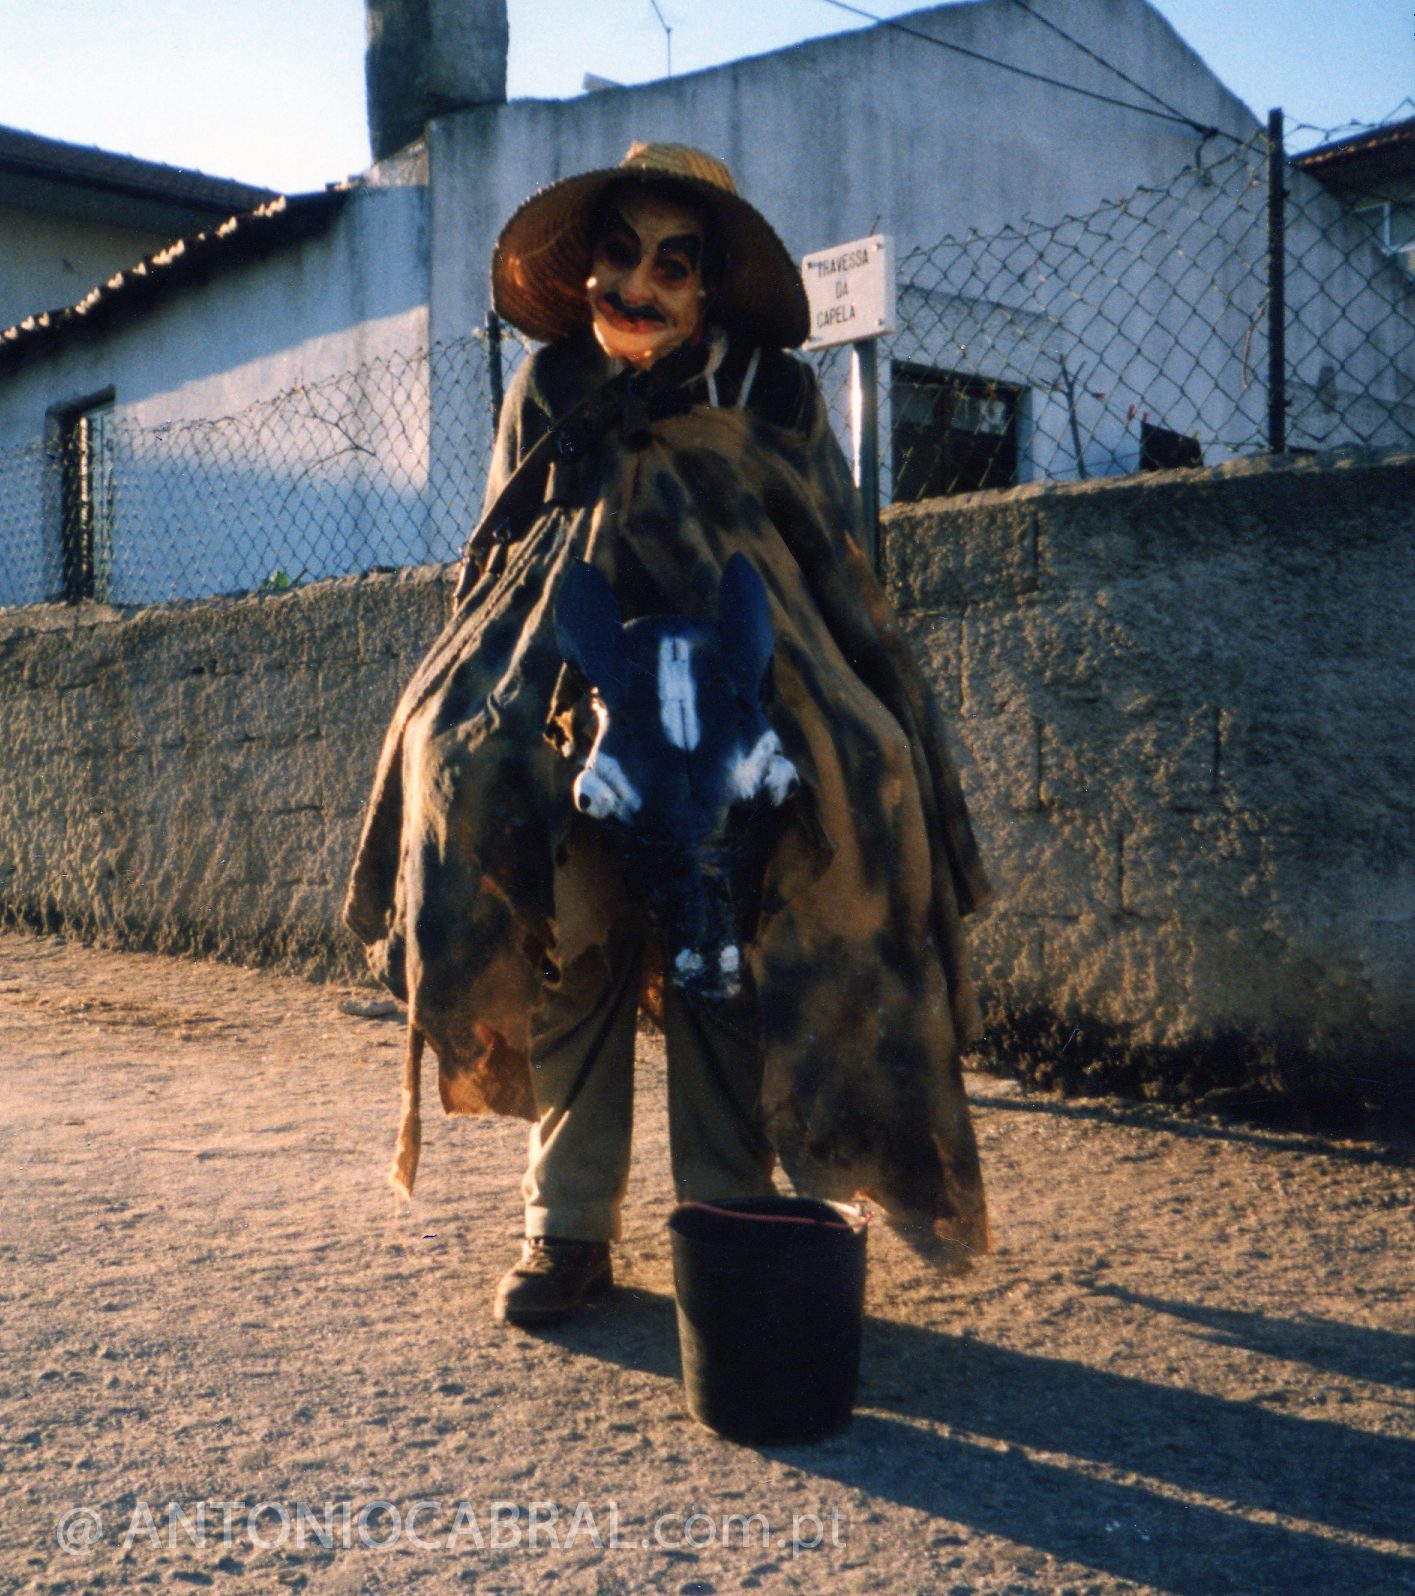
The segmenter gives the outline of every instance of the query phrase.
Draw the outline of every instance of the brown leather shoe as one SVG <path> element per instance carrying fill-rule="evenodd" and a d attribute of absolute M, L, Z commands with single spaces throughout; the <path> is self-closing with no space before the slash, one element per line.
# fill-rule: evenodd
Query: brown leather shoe
<path fill-rule="evenodd" d="M 525 1240 L 519 1261 L 499 1281 L 494 1306 L 494 1319 L 518 1325 L 546 1325 L 569 1318 L 588 1301 L 611 1289 L 613 1282 L 609 1243 L 534 1236 Z"/>

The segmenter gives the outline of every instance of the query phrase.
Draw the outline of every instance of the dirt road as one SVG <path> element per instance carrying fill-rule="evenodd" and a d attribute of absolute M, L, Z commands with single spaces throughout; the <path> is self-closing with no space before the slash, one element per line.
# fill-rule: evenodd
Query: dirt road
<path fill-rule="evenodd" d="M 0 1112 L 11 1195 L 0 1212 L 0 1592 L 213 1588 L 230 1592 L 669 1592 L 681 1596 L 761 1591 L 1333 1593 L 1414 1591 L 1410 1172 L 1378 1149 L 1173 1118 L 1134 1106 L 1028 1097 L 993 1077 L 971 1078 L 999 1250 L 969 1277 L 940 1280 L 882 1226 L 874 1227 L 860 1408 L 849 1432 L 817 1447 L 741 1449 L 692 1424 L 681 1404 L 672 1301 L 661 1058 L 651 1051 L 642 1072 L 636 1165 L 614 1298 L 579 1321 L 537 1338 L 492 1324 L 489 1295 L 515 1249 L 522 1125 L 430 1118 L 416 1203 L 402 1205 L 383 1183 L 396 1119 L 400 1026 L 341 1013 L 341 993 L 258 972 L 9 936 L 0 939 Z"/>

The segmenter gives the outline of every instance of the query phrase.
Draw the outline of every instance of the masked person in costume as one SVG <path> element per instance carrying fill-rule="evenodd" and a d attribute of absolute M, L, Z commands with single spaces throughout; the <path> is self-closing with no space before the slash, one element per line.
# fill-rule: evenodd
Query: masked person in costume
<path fill-rule="evenodd" d="M 958 1057 L 976 1022 L 961 921 L 988 893 L 937 707 L 860 547 L 860 503 L 809 366 L 787 352 L 807 337 L 808 311 L 797 271 L 780 240 L 714 157 L 679 145 L 635 145 L 620 166 L 554 182 L 515 212 L 496 245 L 491 279 L 497 312 L 543 344 L 515 374 L 500 417 L 484 518 L 468 544 L 450 621 L 409 684 L 386 737 L 345 911 L 377 974 L 409 1007 L 409 1046 L 395 1184 L 410 1191 L 419 1147 L 419 1063 L 424 1042 L 436 1052 L 443 1108 L 530 1118 L 523 1255 L 498 1288 L 496 1316 L 526 1325 L 564 1317 L 608 1284 L 629 1164 L 634 1038 L 648 928 L 643 893 L 576 783 L 604 730 L 605 703 L 564 638 L 564 597 L 586 562 L 605 579 L 619 617 L 694 616 L 731 637 L 743 555 L 765 589 L 774 659 L 749 691 L 794 779 L 766 829 L 741 915 L 743 979 L 707 999 L 669 974 L 663 989 L 673 1181 L 680 1201 L 767 1194 L 777 1158 L 800 1191 L 823 1197 L 865 1196 L 953 1258 L 990 1247 L 982 1184 Z"/>

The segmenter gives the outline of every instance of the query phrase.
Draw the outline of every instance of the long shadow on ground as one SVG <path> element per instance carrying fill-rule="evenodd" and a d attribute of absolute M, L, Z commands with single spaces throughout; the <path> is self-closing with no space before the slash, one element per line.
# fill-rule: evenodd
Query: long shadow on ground
<path fill-rule="evenodd" d="M 1332 1161 L 1366 1166 L 1377 1164 L 1403 1169 L 1415 1162 L 1415 1143 L 1399 1128 L 1385 1126 L 1383 1136 L 1359 1143 L 1342 1142 L 1300 1126 L 1291 1129 L 1243 1123 L 1236 1115 L 1223 1120 L 1198 1117 L 1199 1111 L 1170 1110 L 1148 1103 L 1121 1100 L 1076 1102 L 1052 1095 L 1005 1096 L 990 1092 L 974 1078 L 968 1091 L 970 1105 L 1013 1114 L 1035 1114 L 1060 1119 L 1142 1127 L 1193 1140 L 1222 1141 L 1288 1153 L 1311 1154 Z"/>
<path fill-rule="evenodd" d="M 1091 1295 L 1105 1297 L 1166 1315 L 1196 1327 L 1201 1339 L 1220 1345 L 1235 1346 L 1290 1362 L 1299 1362 L 1352 1380 L 1373 1381 L 1408 1390 L 1415 1384 L 1415 1336 L 1321 1318 L 1279 1319 L 1257 1313 L 1157 1297 L 1117 1286 L 1095 1285 L 1088 1288 Z"/>
<path fill-rule="evenodd" d="M 1408 1484 L 1415 1475 L 1415 1444 L 1322 1420 L 1293 1418 L 1267 1409 L 872 1317 L 866 1324 L 859 1407 L 850 1432 L 818 1446 L 771 1449 L 819 1476 L 1063 1559 L 1184 1596 L 1237 1592 L 1415 1591 L 1415 1562 L 1329 1537 L 1334 1533 L 1397 1541 L 1411 1533 Z M 556 1333 L 555 1340 L 582 1355 L 658 1374 L 678 1374 L 672 1299 L 640 1291 L 619 1294 L 612 1312 L 588 1317 Z M 1334 1367 L 1360 1369 L 1363 1379 L 1395 1382 L 1408 1365 L 1409 1340 L 1352 1329 L 1350 1347 L 1341 1345 L 1343 1327 L 1326 1324 L 1321 1344 Z M 1244 1342 L 1290 1358 L 1303 1330 L 1244 1314 Z M 1203 1496 L 1200 1504 L 1166 1492 Z M 1155 1303 L 1171 1314 L 1185 1305 Z"/>

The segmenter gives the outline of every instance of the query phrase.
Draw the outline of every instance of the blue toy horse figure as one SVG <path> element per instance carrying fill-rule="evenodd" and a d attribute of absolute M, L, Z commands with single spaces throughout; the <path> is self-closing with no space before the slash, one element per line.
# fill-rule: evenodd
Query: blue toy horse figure
<path fill-rule="evenodd" d="M 572 788 L 577 808 L 606 826 L 616 841 L 627 888 L 661 933 L 666 977 L 697 1002 L 715 1003 L 737 996 L 742 983 L 742 944 L 754 920 L 762 873 L 777 831 L 770 818 L 799 788 L 799 778 L 763 712 L 763 693 L 774 650 L 768 598 L 760 576 L 740 553 L 722 570 L 715 625 L 676 616 L 647 616 L 625 623 L 609 583 L 594 566 L 573 565 L 557 598 L 556 623 L 563 654 L 592 686 L 597 735 Z"/>

